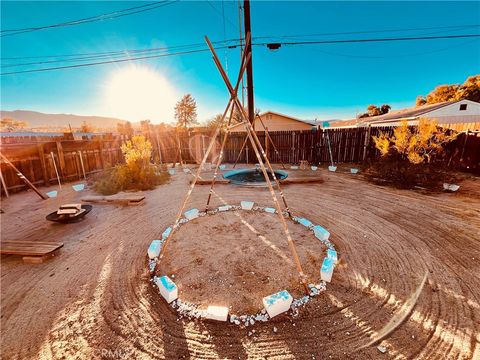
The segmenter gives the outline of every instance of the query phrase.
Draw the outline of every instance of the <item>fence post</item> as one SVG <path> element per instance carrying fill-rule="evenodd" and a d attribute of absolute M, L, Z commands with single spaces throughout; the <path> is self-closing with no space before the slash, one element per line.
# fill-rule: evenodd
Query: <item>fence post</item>
<path fill-rule="evenodd" d="M 371 135 L 370 137 L 371 129 L 371 125 L 368 125 L 367 129 L 366 127 L 366 132 L 364 144 L 363 159 L 364 162 L 366 160 L 367 148 L 369 147 L 370 141 Z"/>
<path fill-rule="evenodd" d="M 98 146 L 100 162 L 102 170 L 105 169 L 105 164 L 103 150 L 103 140 L 99 140 L 98 142 Z"/>
<path fill-rule="evenodd" d="M 50 184 L 49 179 L 49 177 L 47 171 L 43 144 L 39 144 L 41 143 L 37 144 L 38 153 L 42 170 L 43 180 L 44 178 L 44 183 L 47 187 Z"/>
<path fill-rule="evenodd" d="M 57 141 L 56 144 L 59 162 L 61 176 L 64 180 L 66 176 L 66 168 L 64 155 L 63 148 L 61 142 Z"/>

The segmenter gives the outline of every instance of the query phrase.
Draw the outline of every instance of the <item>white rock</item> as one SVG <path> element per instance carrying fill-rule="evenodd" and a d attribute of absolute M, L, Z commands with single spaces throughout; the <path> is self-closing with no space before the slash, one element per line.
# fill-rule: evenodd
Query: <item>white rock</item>
<path fill-rule="evenodd" d="M 307 219 L 303 218 L 297 218 L 297 221 L 302 225 L 308 228 L 310 228 L 313 224 L 312 222 Z"/>
<path fill-rule="evenodd" d="M 58 191 L 54 190 L 46 193 L 49 198 L 52 198 L 57 197 L 58 193 Z"/>
<path fill-rule="evenodd" d="M 330 282 L 333 274 L 334 263 L 332 259 L 325 257 L 323 261 L 320 273 L 321 279 L 322 280 L 328 282 Z"/>
<path fill-rule="evenodd" d="M 199 213 L 199 210 L 195 208 L 194 208 L 190 210 L 189 210 L 184 213 L 185 218 L 189 219 L 187 220 L 192 220 L 198 217 Z"/>
<path fill-rule="evenodd" d="M 453 192 L 457 191 L 460 187 L 459 185 L 445 183 L 444 182 L 443 187 L 445 191 L 449 191 Z"/>
<path fill-rule="evenodd" d="M 150 245 L 147 252 L 150 259 L 153 259 L 159 256 L 162 246 L 162 242 L 159 240 L 153 240 Z"/>
<path fill-rule="evenodd" d="M 338 261 L 338 258 L 337 253 L 334 249 L 327 249 L 327 257 L 333 260 L 333 261 L 335 265 Z"/>
<path fill-rule="evenodd" d="M 293 166 L 292 164 L 291 168 L 292 170 L 296 170 L 300 167 L 296 166 Z"/>
<path fill-rule="evenodd" d="M 213 306 L 211 305 L 207 307 L 207 308 L 205 317 L 208 319 L 220 321 L 227 321 L 228 313 L 228 307 L 218 306 Z"/>
<path fill-rule="evenodd" d="M 168 169 L 168 173 L 171 175 L 175 175 L 176 171 L 175 169 Z"/>
<path fill-rule="evenodd" d="M 270 208 L 268 207 L 264 209 L 265 212 L 274 214 L 275 213 L 275 209 L 274 208 Z"/>
<path fill-rule="evenodd" d="M 263 298 L 262 301 L 265 308 L 270 318 L 272 318 L 277 315 L 282 313 L 288 311 L 293 300 L 293 298 L 286 289 L 279 292 Z"/>
<path fill-rule="evenodd" d="M 329 171 L 334 172 L 336 171 L 337 167 L 338 166 L 329 166 L 328 169 Z"/>
<path fill-rule="evenodd" d="M 163 277 L 155 278 L 155 283 L 159 289 L 162 296 L 168 302 L 166 303 L 170 303 L 174 301 L 178 298 L 178 289 L 175 283 L 167 276 L 161 276 Z"/>
<path fill-rule="evenodd" d="M 168 237 L 172 230 L 171 226 L 170 228 L 169 226 L 162 234 L 162 240 L 164 240 Z"/>
<path fill-rule="evenodd" d="M 350 171 L 352 174 L 357 174 L 359 170 L 360 169 L 355 168 L 351 168 Z"/>
<path fill-rule="evenodd" d="M 382 353 L 384 353 L 388 350 L 383 346 L 377 346 L 377 349 Z"/>
<path fill-rule="evenodd" d="M 230 205 L 226 205 L 222 206 L 219 206 L 218 209 L 219 212 L 222 212 L 230 210 L 233 207 Z"/>
<path fill-rule="evenodd" d="M 85 186 L 85 184 L 74 184 L 76 185 L 72 185 L 72 188 L 76 191 L 80 191 L 84 190 Z"/>
<path fill-rule="evenodd" d="M 326 229 L 319 225 L 313 226 L 314 234 L 319 240 L 324 241 L 328 240 L 330 235 L 330 233 Z"/>
<path fill-rule="evenodd" d="M 313 171 L 317 171 L 318 167 L 316 166 L 311 166 L 311 170 Z"/>
<path fill-rule="evenodd" d="M 254 202 L 250 201 L 241 201 L 241 208 L 244 210 L 252 210 L 253 206 L 254 206 Z"/>

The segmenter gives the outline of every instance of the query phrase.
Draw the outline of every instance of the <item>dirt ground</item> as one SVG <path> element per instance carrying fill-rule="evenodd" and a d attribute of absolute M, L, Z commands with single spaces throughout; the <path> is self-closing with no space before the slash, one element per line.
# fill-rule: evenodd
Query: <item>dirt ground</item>
<path fill-rule="evenodd" d="M 240 210 L 236 211 L 221 212 L 215 215 L 195 219 L 180 228 L 169 245 L 167 254 L 160 264 L 158 274 L 173 276 L 179 288 L 179 299 L 200 305 L 204 310 L 209 305 L 229 306 L 231 314 L 244 315 L 257 314 L 263 307 L 262 298 L 284 289 L 288 290 L 295 299 L 305 295 L 305 290 L 300 281 L 283 229 L 276 214 Z M 295 242 L 300 261 L 309 283 L 320 283 L 320 268 L 327 249 L 325 245 L 316 239 L 312 232 L 303 226 L 288 220 L 289 230 Z"/>
<path fill-rule="evenodd" d="M 465 180 L 459 192 L 450 194 L 423 194 L 419 192 L 385 188 L 367 183 L 359 176 L 346 173 L 328 173 L 322 169 L 324 184 L 287 185 L 284 190 L 294 212 L 328 228 L 341 260 L 327 290 L 308 304 L 295 319 L 281 315 L 268 322 L 254 325 L 255 333 L 248 337 L 249 328 L 243 330 L 231 324 L 178 319 L 176 312 L 164 302 L 150 284 L 146 266 L 146 248 L 172 222 L 188 186 L 188 176 L 182 173 L 173 176 L 170 183 L 145 193 L 147 198 L 144 205 L 133 207 L 96 205 L 86 219 L 78 224 L 60 225 L 46 222 L 44 216 L 63 203 L 77 201 L 86 194 L 65 190 L 59 198 L 43 201 L 31 191 L 17 194 L 2 202 L 1 237 L 6 240 L 58 240 L 66 244 L 58 256 L 40 265 L 26 265 L 16 256 L 1 256 L 1 359 L 148 359 L 152 358 L 229 359 L 383 359 L 472 359 L 480 357 L 480 179 Z M 217 185 L 218 194 L 227 202 L 236 203 L 247 198 L 268 205 L 269 195 L 265 189 Z M 190 207 L 203 207 L 209 187 L 199 186 L 194 193 Z M 385 326 L 390 329 L 382 341 L 360 349 L 384 332 Z M 412 311 L 405 312 L 405 306 L 411 303 L 412 295 L 418 295 Z M 427 279 L 424 287 L 417 291 L 426 273 Z M 218 266 L 232 266 L 230 261 L 222 261 Z M 378 344 L 387 348 L 384 354 L 377 349 Z"/>

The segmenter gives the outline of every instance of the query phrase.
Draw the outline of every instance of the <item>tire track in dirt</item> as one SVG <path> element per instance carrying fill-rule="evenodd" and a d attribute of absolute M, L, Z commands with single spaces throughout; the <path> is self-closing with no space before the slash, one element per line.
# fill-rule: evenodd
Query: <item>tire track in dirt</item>
<path fill-rule="evenodd" d="M 249 329 L 241 330 L 229 324 L 201 323 L 178 318 L 175 312 L 167 306 L 149 283 L 145 255 L 148 244 L 170 225 L 187 187 L 187 176 L 178 173 L 169 184 L 147 193 L 146 205 L 135 207 L 96 206 L 87 221 L 67 227 L 55 227 L 43 222 L 47 210 L 59 203 L 77 199 L 79 195 L 74 193 L 48 204 L 34 200 L 34 194 L 19 194 L 2 203 L 2 237 L 13 239 L 41 234 L 65 242 L 65 248 L 58 258 L 38 266 L 26 266 L 9 257 L 2 257 L 1 323 L 2 327 L 2 359 L 53 358 L 69 357 L 82 359 L 99 358 L 115 354 L 130 358 L 208 359 L 225 358 L 311 359 L 313 355 L 324 358 L 377 358 L 379 354 L 375 346 L 356 352 L 356 348 L 368 342 L 372 332 L 381 329 L 397 312 L 415 289 L 425 269 L 432 271 L 412 313 L 385 341 L 390 356 L 397 358 L 472 358 L 478 333 L 480 286 L 478 275 L 480 212 L 472 204 L 472 199 L 454 194 L 425 195 L 414 192 L 388 189 L 369 184 L 349 175 L 324 172 L 325 182 L 319 185 L 286 185 L 284 189 L 292 211 L 328 228 L 341 257 L 341 261 L 326 292 L 307 305 L 296 319 L 281 316 L 268 323 L 255 325 L 256 335 L 246 336 Z M 249 198 L 263 205 L 270 204 L 267 190 L 218 185 L 215 190 L 231 204 Z M 190 206 L 203 208 L 208 191 L 207 187 L 197 187 Z M 480 186 L 477 182 L 469 186 L 480 192 Z M 31 210 L 23 210 L 31 201 L 34 205 Z"/>

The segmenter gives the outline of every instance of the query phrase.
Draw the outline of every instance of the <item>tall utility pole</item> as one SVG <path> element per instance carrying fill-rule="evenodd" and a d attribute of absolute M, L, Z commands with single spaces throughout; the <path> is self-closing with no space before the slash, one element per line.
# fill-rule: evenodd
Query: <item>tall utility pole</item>
<path fill-rule="evenodd" d="M 246 69 L 247 77 L 247 87 L 248 107 L 248 111 L 249 119 L 250 123 L 254 124 L 254 119 L 255 115 L 254 110 L 253 72 L 252 63 L 252 51 L 251 42 L 252 38 L 251 33 L 250 10 L 250 0 L 244 0 L 244 17 L 245 37 L 250 33 L 250 41 L 246 47 L 247 57 L 250 53 L 250 60 L 247 65 Z"/>

